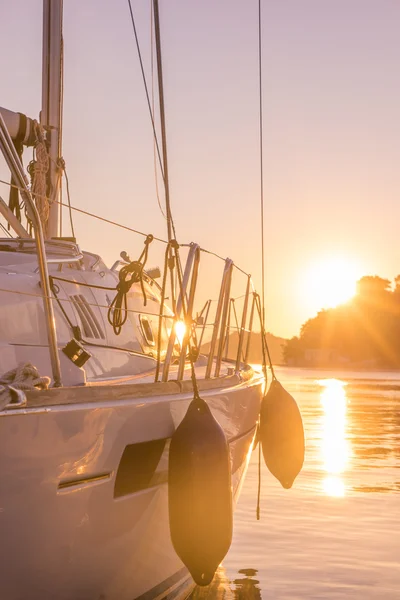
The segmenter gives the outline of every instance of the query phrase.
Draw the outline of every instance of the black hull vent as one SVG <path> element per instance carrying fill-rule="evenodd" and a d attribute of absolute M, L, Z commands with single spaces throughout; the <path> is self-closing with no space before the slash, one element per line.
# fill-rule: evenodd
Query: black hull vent
<path fill-rule="evenodd" d="M 126 446 L 119 465 L 115 480 L 114 497 L 116 498 L 148 488 L 163 482 L 167 476 L 166 470 L 156 472 L 158 466 L 166 445 L 167 439 L 159 439 Z"/>
<path fill-rule="evenodd" d="M 78 294 L 76 295 L 71 295 L 70 298 L 74 307 L 75 308 L 81 322 L 85 338 L 105 339 L 105 335 L 101 326 L 85 296 Z"/>

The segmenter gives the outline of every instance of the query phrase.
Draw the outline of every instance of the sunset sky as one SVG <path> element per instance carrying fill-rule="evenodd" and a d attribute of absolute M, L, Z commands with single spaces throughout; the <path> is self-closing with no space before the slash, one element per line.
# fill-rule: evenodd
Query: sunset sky
<path fill-rule="evenodd" d="M 330 300 L 315 291 L 315 279 L 326 289 L 328 265 L 340 265 L 354 279 L 365 274 L 377 274 L 392 279 L 400 272 L 399 247 L 400 199 L 400 0 L 271 0 L 263 2 L 266 273 L 267 329 L 280 336 L 296 335 L 302 323 Z M 260 289 L 260 236 L 258 118 L 258 3 L 254 0 L 160 0 L 172 209 L 180 243 L 192 241 L 233 259 L 252 276 Z M 64 148 L 73 205 L 165 238 L 167 227 L 156 202 L 152 134 L 126 0 L 64 0 L 65 86 L 64 109 Z M 1 23 L 0 52 L 1 105 L 37 118 L 41 99 L 41 38 L 42 12 L 40 0 L 0 0 Z M 81 216 L 75 216 L 77 239 L 83 249 L 99 252 L 110 266 L 124 248 L 134 257 L 141 251 L 142 239 Z M 150 0 L 132 0 L 148 78 L 150 83 Z M 222 265 L 217 261 L 206 276 L 216 296 Z M 163 248 L 155 249 L 148 262 L 161 265 Z M 0 176 L 8 179 L 8 173 L 0 163 Z M 1 195 L 8 198 L 7 188 L 0 186 Z"/>

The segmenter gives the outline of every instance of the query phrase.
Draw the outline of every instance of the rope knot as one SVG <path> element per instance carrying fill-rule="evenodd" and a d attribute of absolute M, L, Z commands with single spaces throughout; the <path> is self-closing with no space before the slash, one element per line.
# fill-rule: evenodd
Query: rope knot
<path fill-rule="evenodd" d="M 20 402 L 23 397 L 23 392 L 36 389 L 41 390 L 48 389 L 50 382 L 50 378 L 46 377 L 41 377 L 37 369 L 30 363 L 22 364 L 0 376 L 0 410 L 2 410 L 9 404 L 16 404 Z"/>

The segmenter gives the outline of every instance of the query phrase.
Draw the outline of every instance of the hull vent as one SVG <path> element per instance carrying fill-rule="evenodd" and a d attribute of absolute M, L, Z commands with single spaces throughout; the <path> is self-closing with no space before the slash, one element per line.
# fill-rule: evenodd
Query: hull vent
<path fill-rule="evenodd" d="M 101 326 L 85 296 L 79 294 L 69 296 L 81 322 L 85 338 L 105 339 L 105 335 Z"/>
<path fill-rule="evenodd" d="M 159 464 L 165 448 L 167 439 L 158 439 L 126 446 L 123 453 L 117 472 L 115 481 L 114 496 L 116 498 L 139 491 L 166 481 L 166 471 L 157 472 L 157 468 Z"/>

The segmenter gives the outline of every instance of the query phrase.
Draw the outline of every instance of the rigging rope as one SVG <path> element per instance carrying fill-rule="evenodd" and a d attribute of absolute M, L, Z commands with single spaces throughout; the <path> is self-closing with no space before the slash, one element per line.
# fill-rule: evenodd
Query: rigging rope
<path fill-rule="evenodd" d="M 263 367 L 265 371 L 265 376 L 266 378 L 266 373 L 267 357 L 268 359 L 268 363 L 271 371 L 272 377 L 275 381 L 277 379 L 275 374 L 274 369 L 271 358 L 268 343 L 266 337 L 266 333 L 265 329 L 262 324 L 262 308 L 259 294 L 255 293 L 254 296 L 255 298 L 256 308 L 259 316 L 261 328 L 262 354 L 263 354 Z"/>
<path fill-rule="evenodd" d="M 261 269 L 262 283 L 261 300 L 259 295 L 255 293 L 256 304 L 259 314 L 261 328 L 263 355 L 263 368 L 265 378 L 267 382 L 267 373 L 266 356 L 268 357 L 269 365 L 274 379 L 276 380 L 266 337 L 265 320 L 265 246 L 264 240 L 265 236 L 264 228 L 264 188 L 263 165 L 263 118 L 262 73 L 262 29 L 261 6 L 261 0 L 258 0 L 258 52 L 259 74 L 259 131 L 260 171 L 260 206 L 261 228 Z"/>
<path fill-rule="evenodd" d="M 14 213 L 19 222 L 21 222 L 21 205 L 19 201 L 19 189 L 15 186 L 16 182 L 13 173 L 11 177 L 9 197 L 9 206 L 10 210 Z M 22 165 L 23 161 L 23 140 L 25 136 L 27 127 L 27 118 L 23 113 L 19 113 L 20 121 L 20 127 L 18 133 L 16 137 L 13 141 L 14 147 Z M 8 224 L 8 229 L 10 229 L 10 224 Z"/>
<path fill-rule="evenodd" d="M 115 226 L 131 232 L 142 236 L 146 238 L 148 234 L 106 218 L 73 206 L 71 205 L 70 207 L 72 211 L 75 211 L 85 215 Z M 7 185 L 7 186 L 15 188 L 21 191 L 25 191 L 22 187 L 12 184 L 4 180 L 0 179 L 0 183 Z M 167 245 L 167 241 L 159 237 L 153 236 L 155 241 L 156 240 Z M 53 201 L 61 206 L 69 208 L 69 205 L 56 200 Z M 50 199 L 46 194 L 40 196 L 48 200 Z"/>
<path fill-rule="evenodd" d="M 263 359 L 263 370 L 265 381 L 267 385 L 267 356 L 273 380 L 276 380 L 266 337 L 265 320 L 265 246 L 264 240 L 265 236 L 264 231 L 264 186 L 263 163 L 263 106 L 262 83 L 262 25 L 261 0 L 258 0 L 258 54 L 259 76 L 259 141 L 260 163 L 260 206 L 261 228 L 261 246 L 262 292 L 261 300 L 258 294 L 254 295 L 256 306 L 259 316 L 261 328 L 262 351 Z M 259 446 L 258 465 L 258 480 L 257 503 L 256 515 L 258 521 L 260 517 L 261 479 L 261 450 Z"/>
<path fill-rule="evenodd" d="M 34 150 L 35 155 L 28 165 L 28 172 L 31 178 L 31 190 L 39 215 L 46 238 L 47 236 L 48 224 L 51 200 L 46 196 L 47 188 L 47 183 L 46 178 L 50 163 L 49 156 L 44 136 L 44 129 L 35 121 L 34 123 L 36 139 Z"/>
<path fill-rule="evenodd" d="M 264 341 L 265 323 L 265 275 L 264 252 L 264 194 L 263 171 L 263 137 L 262 88 L 262 52 L 261 17 L 261 0 L 258 0 L 258 45 L 259 79 L 259 128 L 260 150 L 260 183 L 261 241 L 262 298 L 262 307 L 260 316 L 262 341 L 263 367 L 265 382 L 267 382 L 267 373 Z M 258 468 L 258 483 L 257 498 L 256 519 L 260 520 L 261 479 L 261 450 L 259 441 Z"/>
<path fill-rule="evenodd" d="M 260 196 L 261 230 L 261 252 L 262 298 L 262 327 L 265 328 L 265 263 L 264 234 L 264 188 L 263 165 L 263 115 L 262 76 L 262 42 L 261 19 L 261 0 L 258 1 L 258 41 L 259 75 L 259 141 L 260 163 Z"/>
<path fill-rule="evenodd" d="M 131 0 L 128 0 L 129 9 L 130 13 L 133 30 L 136 43 L 142 76 L 143 81 L 146 95 L 149 112 L 152 124 L 154 138 L 157 150 L 158 157 L 161 171 L 163 179 L 165 179 L 164 174 L 163 166 L 158 141 L 151 105 L 144 69 L 138 37 L 131 2 Z"/>
<path fill-rule="evenodd" d="M 72 213 L 71 200 L 70 195 L 69 180 L 66 168 L 66 164 L 64 158 L 60 157 L 58 161 L 59 168 L 64 172 L 66 184 L 67 197 L 70 221 L 71 231 L 73 238 L 75 238 L 75 234 Z"/>
<path fill-rule="evenodd" d="M 128 231 L 139 235 L 146 238 L 148 234 L 130 227 L 90 212 L 62 202 L 54 199 L 54 202 L 65 208 L 69 208 L 73 211 L 75 211 L 89 217 L 99 220 L 103 222 Z M 200 252 L 213 256 L 222 261 L 225 262 L 226 258 L 210 250 L 200 247 Z M 24 191 L 24 189 L 16 184 L 12 184 L 8 181 L 0 179 L 0 183 L 20 191 Z M 249 273 L 239 267 L 238 265 L 234 264 L 233 267 L 247 277 L 249 276 Z M 168 244 L 168 241 L 157 236 L 153 236 L 155 241 L 166 244 Z M 190 244 L 180 244 L 180 248 L 189 248 Z M 46 194 L 41 197 L 49 199 Z"/>

